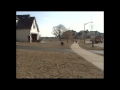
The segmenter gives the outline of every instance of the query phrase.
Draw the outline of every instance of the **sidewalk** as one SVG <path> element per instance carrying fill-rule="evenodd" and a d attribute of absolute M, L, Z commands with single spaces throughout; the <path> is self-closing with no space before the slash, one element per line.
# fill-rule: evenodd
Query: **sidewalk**
<path fill-rule="evenodd" d="M 102 70 L 104 70 L 104 63 L 103 56 L 98 55 L 90 52 L 86 50 L 81 48 L 82 47 L 79 47 L 78 43 L 74 43 L 71 45 L 71 49 L 76 53 L 82 57 L 96 66 Z"/>

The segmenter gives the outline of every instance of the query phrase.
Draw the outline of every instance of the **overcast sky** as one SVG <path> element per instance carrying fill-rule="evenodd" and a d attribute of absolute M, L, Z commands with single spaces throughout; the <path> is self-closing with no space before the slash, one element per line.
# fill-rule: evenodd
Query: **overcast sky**
<path fill-rule="evenodd" d="M 87 23 L 93 21 L 93 23 L 88 23 L 90 24 L 85 25 L 85 29 L 89 29 L 87 30 L 91 31 L 91 24 L 95 25 L 93 27 L 93 31 L 97 30 L 98 31 L 102 33 L 104 33 L 104 12 L 100 11 L 96 12 L 98 11 L 87 11 L 89 12 L 85 11 L 80 12 L 82 11 L 37 11 L 39 12 L 33 11 L 29 12 L 25 11 L 24 12 L 21 11 L 17 12 L 17 15 L 31 14 L 29 15 L 32 16 L 36 17 L 37 22 L 39 27 L 41 36 L 44 37 L 51 37 L 55 35 L 52 35 L 52 32 L 51 34 L 53 26 L 58 26 L 56 25 L 62 24 L 67 28 L 73 29 L 74 30 L 78 32 L 82 30 L 84 30 L 84 23 Z"/>

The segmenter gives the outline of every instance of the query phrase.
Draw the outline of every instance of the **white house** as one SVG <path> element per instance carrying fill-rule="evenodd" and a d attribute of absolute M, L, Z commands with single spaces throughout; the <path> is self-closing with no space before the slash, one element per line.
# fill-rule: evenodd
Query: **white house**
<path fill-rule="evenodd" d="M 37 24 L 36 19 L 35 17 L 30 17 L 30 15 L 16 15 L 16 41 L 25 41 L 26 42 L 27 41 L 34 42 L 38 41 L 40 36 L 39 33 L 39 28 Z"/>

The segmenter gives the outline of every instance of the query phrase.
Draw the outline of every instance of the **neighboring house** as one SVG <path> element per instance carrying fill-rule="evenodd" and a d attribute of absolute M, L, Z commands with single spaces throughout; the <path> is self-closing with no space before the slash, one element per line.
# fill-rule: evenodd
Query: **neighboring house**
<path fill-rule="evenodd" d="M 28 34 L 30 37 L 30 42 L 34 42 L 38 41 L 40 37 L 39 32 L 39 28 L 37 24 L 36 19 L 35 17 L 30 17 L 30 15 L 16 15 L 16 41 L 28 41 Z"/>
<path fill-rule="evenodd" d="M 104 33 L 101 33 L 97 31 L 90 31 L 86 30 L 85 33 L 85 38 L 91 38 L 91 36 L 102 36 L 100 37 L 104 38 Z M 77 37 L 75 38 L 80 39 L 84 39 L 84 30 L 81 30 L 81 31 L 77 33 Z"/>
<path fill-rule="evenodd" d="M 78 31 L 76 38 L 79 39 L 84 39 L 84 31 L 82 29 L 79 33 Z"/>
<path fill-rule="evenodd" d="M 100 33 L 99 36 L 101 36 L 104 40 L 104 33 Z"/>
<path fill-rule="evenodd" d="M 91 36 L 102 36 L 100 37 L 104 38 L 104 33 L 100 33 L 99 31 L 90 31 L 88 34 Z"/>
<path fill-rule="evenodd" d="M 90 31 L 88 34 L 88 35 L 93 36 L 99 36 L 100 32 L 96 31 Z"/>

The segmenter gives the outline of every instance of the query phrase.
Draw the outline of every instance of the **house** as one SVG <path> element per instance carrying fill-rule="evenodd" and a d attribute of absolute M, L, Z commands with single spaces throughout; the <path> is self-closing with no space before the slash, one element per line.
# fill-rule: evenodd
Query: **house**
<path fill-rule="evenodd" d="M 76 38 L 79 39 L 84 39 L 84 31 L 82 29 L 79 33 L 78 31 Z"/>
<path fill-rule="evenodd" d="M 93 36 L 99 36 L 100 32 L 98 31 L 90 31 L 88 34 L 88 35 Z"/>
<path fill-rule="evenodd" d="M 102 36 L 100 37 L 104 38 L 104 33 L 100 33 L 99 36 Z"/>
<path fill-rule="evenodd" d="M 29 13 L 28 15 L 16 15 L 16 41 L 22 41 L 26 42 L 27 41 L 31 42 L 35 42 L 39 40 L 40 37 L 39 32 L 39 28 L 37 24 L 36 19 L 35 17 L 30 17 Z"/>
<path fill-rule="evenodd" d="M 100 33 L 99 31 L 91 31 L 85 30 L 87 31 L 81 30 L 82 31 L 78 32 L 76 38 L 79 39 L 84 39 L 84 35 L 86 39 L 89 38 L 91 38 L 93 36 L 102 36 L 100 37 L 104 38 L 104 33 Z M 84 34 L 84 32 L 85 32 L 85 33 Z"/>
<path fill-rule="evenodd" d="M 93 36 L 102 36 L 100 37 L 104 38 L 104 33 L 100 33 L 99 31 L 90 31 L 88 34 L 88 35 Z"/>

